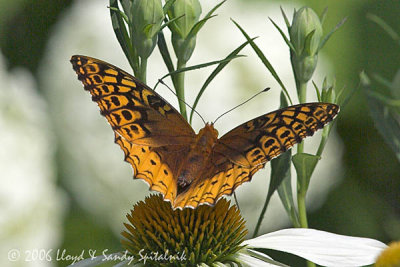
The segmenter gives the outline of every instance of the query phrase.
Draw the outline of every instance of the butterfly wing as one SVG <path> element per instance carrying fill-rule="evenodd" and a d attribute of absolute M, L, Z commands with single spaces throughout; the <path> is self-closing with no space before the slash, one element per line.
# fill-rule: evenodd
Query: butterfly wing
<path fill-rule="evenodd" d="M 91 93 L 93 101 L 97 103 L 100 108 L 102 115 L 106 117 L 115 132 L 133 144 L 142 145 L 147 145 L 155 147 L 159 146 L 188 144 L 195 135 L 194 131 L 184 118 L 170 104 L 154 91 L 131 75 L 120 69 L 110 64 L 100 60 L 84 56 L 74 56 L 70 59 L 74 69 L 78 75 L 78 79 L 82 81 L 85 89 Z"/>
<path fill-rule="evenodd" d="M 120 145 L 125 154 L 125 160 L 131 164 L 135 173 L 135 178 L 142 179 L 148 183 L 151 189 L 161 192 L 167 200 L 174 200 L 177 190 L 175 178 L 179 168 L 179 164 L 188 152 L 190 143 L 194 140 L 195 134 L 192 128 L 180 114 L 162 97 L 131 75 L 112 65 L 100 60 L 84 56 L 72 56 L 71 61 L 73 68 L 84 85 L 85 90 L 91 93 L 93 101 L 97 103 L 103 116 L 105 116 L 115 133 L 115 142 Z"/>
<path fill-rule="evenodd" d="M 247 122 L 237 127 L 226 134 L 219 139 L 213 149 L 210 166 L 208 166 L 209 174 L 204 176 L 204 179 L 197 180 L 186 193 L 177 197 L 176 204 L 179 207 L 190 206 L 196 207 L 199 203 L 206 203 L 212 205 L 223 195 L 230 195 L 239 186 L 245 182 L 250 181 L 252 177 L 256 172 L 264 167 L 266 162 L 288 150 L 294 145 L 300 142 L 307 136 L 312 136 L 315 132 L 333 119 L 339 111 L 339 107 L 335 104 L 323 103 L 306 103 L 285 108 L 263 115 Z"/>
<path fill-rule="evenodd" d="M 316 102 L 318 103 L 308 103 L 291 106 L 260 116 L 241 125 L 232 130 L 220 138 L 214 150 L 215 154 L 215 162 L 221 162 L 225 158 L 234 163 L 243 167 L 250 168 L 267 162 L 289 149 L 294 145 L 302 141 L 306 136 L 311 136 L 319 129 L 323 128 L 325 124 L 333 120 L 339 111 L 339 106 L 333 104 Z"/>

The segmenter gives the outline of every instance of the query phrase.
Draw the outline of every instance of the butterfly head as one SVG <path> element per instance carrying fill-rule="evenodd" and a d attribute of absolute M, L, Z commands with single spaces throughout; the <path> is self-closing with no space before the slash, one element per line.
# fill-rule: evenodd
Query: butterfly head
<path fill-rule="evenodd" d="M 214 127 L 214 123 L 206 123 L 205 127 L 200 130 L 198 134 L 199 137 L 205 140 L 215 140 L 217 139 L 219 134 L 218 132 Z"/>

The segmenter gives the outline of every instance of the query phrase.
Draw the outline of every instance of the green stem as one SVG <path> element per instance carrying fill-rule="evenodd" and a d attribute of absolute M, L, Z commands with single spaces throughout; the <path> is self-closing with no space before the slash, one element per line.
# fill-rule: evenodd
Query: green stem
<path fill-rule="evenodd" d="M 308 228 L 308 222 L 307 217 L 306 204 L 305 199 L 306 193 L 307 192 L 302 189 L 299 189 L 298 192 L 297 196 L 298 208 L 299 219 L 300 227 L 303 228 Z M 316 266 L 313 262 L 307 261 L 307 266 L 310 267 L 314 267 Z"/>
<path fill-rule="evenodd" d="M 307 83 L 298 82 L 297 85 L 297 89 L 299 101 L 299 103 L 305 103 L 306 101 L 306 95 L 307 87 Z M 297 153 L 303 153 L 304 151 L 304 142 L 302 142 L 298 144 L 297 149 Z"/>
<path fill-rule="evenodd" d="M 322 133 L 321 141 L 316 154 L 317 156 L 321 157 L 323 151 L 325 146 L 326 145 L 330 130 L 331 126 L 332 125 L 326 125 L 323 130 Z"/>
<path fill-rule="evenodd" d="M 307 88 L 307 82 L 299 82 L 297 90 L 298 90 L 298 94 L 299 100 L 300 103 L 304 103 L 306 102 Z"/>
<path fill-rule="evenodd" d="M 145 84 L 146 84 L 147 68 L 147 57 L 146 59 L 142 58 L 141 59 L 140 66 L 140 70 L 139 74 L 137 78 L 142 82 Z"/>
<path fill-rule="evenodd" d="M 186 106 L 184 102 L 185 100 L 184 84 L 185 72 L 181 72 L 176 74 L 176 88 L 175 86 L 177 97 L 178 97 L 180 112 L 183 117 L 187 120 Z M 186 66 L 186 62 L 181 62 L 183 61 L 178 60 L 177 65 L 177 70 L 178 70 L 185 67 Z M 182 100 L 184 101 L 179 101 Z"/>
<path fill-rule="evenodd" d="M 304 190 L 301 189 L 298 191 L 297 198 L 298 206 L 298 210 L 300 226 L 302 228 L 308 228 L 308 225 L 306 207 L 305 199 L 306 193 L 305 194 Z"/>
<path fill-rule="evenodd" d="M 299 187 L 297 196 L 298 208 L 299 219 L 300 227 L 304 228 L 308 228 L 308 224 L 306 206 L 306 191 L 304 188 L 300 188 Z M 300 103 L 306 103 L 307 82 L 298 82 L 297 84 L 297 88 L 299 100 Z M 304 151 L 304 142 L 302 142 L 298 145 L 297 152 L 298 153 L 303 153 Z M 310 267 L 315 267 L 315 264 L 309 261 L 307 261 L 307 266 Z"/>

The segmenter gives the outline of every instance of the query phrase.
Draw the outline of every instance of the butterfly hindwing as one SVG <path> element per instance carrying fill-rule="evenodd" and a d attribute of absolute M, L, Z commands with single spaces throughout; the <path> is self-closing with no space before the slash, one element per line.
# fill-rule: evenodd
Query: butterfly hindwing
<path fill-rule="evenodd" d="M 188 191 L 183 194 L 178 196 L 175 202 L 176 207 L 180 208 L 185 207 L 196 207 L 201 204 L 206 204 L 211 205 L 215 204 L 218 199 L 225 195 L 231 195 L 237 187 L 246 182 L 250 181 L 255 172 L 264 167 L 264 165 L 258 165 L 254 167 L 248 168 L 237 165 L 233 163 L 227 163 L 224 167 L 218 166 L 213 166 L 211 172 L 214 175 L 206 176 L 207 178 L 198 180 L 192 185 Z"/>

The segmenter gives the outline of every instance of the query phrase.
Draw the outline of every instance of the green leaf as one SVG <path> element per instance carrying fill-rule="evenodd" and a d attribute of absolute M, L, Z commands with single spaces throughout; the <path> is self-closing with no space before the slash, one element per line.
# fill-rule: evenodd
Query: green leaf
<path fill-rule="evenodd" d="M 261 226 L 263 219 L 271 198 L 273 194 L 278 188 L 281 184 L 284 179 L 290 180 L 291 150 L 284 153 L 277 158 L 271 160 L 271 175 L 269 187 L 265 202 L 257 222 L 253 235 L 253 237 L 256 237 Z"/>
<path fill-rule="evenodd" d="M 325 7 L 320 17 L 321 24 L 323 24 L 326 18 L 328 9 L 329 8 Z"/>
<path fill-rule="evenodd" d="M 283 180 L 277 190 L 278 194 L 283 205 L 294 227 L 300 227 L 300 225 L 299 220 L 294 201 L 293 196 L 291 180 L 291 177 L 290 168 L 287 175 Z"/>
<path fill-rule="evenodd" d="M 217 16 L 215 15 L 207 17 L 206 17 L 200 20 L 193 26 L 185 39 L 185 42 L 189 42 L 191 38 L 194 38 L 198 33 L 202 27 L 203 27 L 207 20 L 212 19 L 210 18 Z"/>
<path fill-rule="evenodd" d="M 166 43 L 165 38 L 162 31 L 161 30 L 158 34 L 158 42 L 157 44 L 160 52 L 165 64 L 166 65 L 169 72 L 171 73 L 176 70 L 175 69 Z M 176 82 L 174 76 L 171 76 L 172 81 L 174 85 L 174 87 Z M 154 90 L 155 90 L 158 83 L 154 86 Z"/>
<path fill-rule="evenodd" d="M 212 14 L 223 4 L 228 0 L 224 0 L 218 4 L 206 14 L 205 18 L 210 17 L 211 17 Z"/>
<path fill-rule="evenodd" d="M 109 5 L 110 3 L 110 13 L 113 29 L 118 40 L 122 48 L 124 53 L 128 60 L 135 74 L 136 74 L 139 68 L 138 65 L 138 57 L 135 48 L 131 44 L 130 40 L 129 35 L 125 26 L 124 19 L 122 15 L 123 13 L 120 11 L 117 0 L 110 0 Z"/>
<path fill-rule="evenodd" d="M 169 10 L 176 0 L 168 0 L 163 7 L 163 11 L 164 15 L 165 16 Z"/>
<path fill-rule="evenodd" d="M 270 18 L 269 18 L 270 20 L 276 28 L 280 33 L 282 37 L 291 50 L 295 53 L 297 53 L 294 47 L 287 37 L 277 24 Z"/>
<path fill-rule="evenodd" d="M 347 18 L 346 16 L 345 18 L 340 21 L 335 27 L 335 28 L 330 31 L 324 38 L 320 43 L 319 46 L 318 51 L 322 49 L 326 43 L 332 35 L 334 33 L 340 28 L 341 28 L 344 23 L 346 22 Z"/>
<path fill-rule="evenodd" d="M 124 13 L 129 15 L 132 2 L 131 0 L 120 0 L 120 2 L 124 11 Z"/>
<path fill-rule="evenodd" d="M 204 18 L 199 21 L 193 26 L 185 40 L 189 40 L 195 36 L 196 36 L 200 29 L 204 26 L 205 22 L 211 18 L 217 16 L 212 14 L 221 6 L 221 5 L 227 1 L 228 0 L 224 0 L 218 4 L 208 12 Z"/>
<path fill-rule="evenodd" d="M 400 45 L 400 38 L 399 34 L 395 32 L 395 30 L 382 19 L 379 17 L 373 14 L 368 13 L 367 16 L 367 18 L 374 22 L 382 28 L 390 37 Z"/>
<path fill-rule="evenodd" d="M 373 74 L 372 77 L 375 80 L 382 85 L 383 85 L 389 89 L 393 98 L 398 99 L 400 99 L 400 71 L 399 69 L 396 73 L 394 78 L 392 82 L 390 81 L 378 74 Z"/>
<path fill-rule="evenodd" d="M 299 188 L 300 186 L 300 191 L 305 192 L 307 191 L 312 174 L 320 158 L 320 157 L 315 155 L 304 153 L 297 153 L 297 154 L 293 156 L 292 160 L 297 173 L 298 183 Z"/>
<path fill-rule="evenodd" d="M 282 6 L 280 6 L 280 9 L 286 25 L 288 30 L 290 30 L 290 26 L 291 26 L 289 21 L 283 9 L 282 10 Z"/>
<path fill-rule="evenodd" d="M 172 23 L 181 18 L 185 16 L 183 15 L 180 16 L 170 20 L 164 20 L 165 23 L 161 25 L 159 32 L 160 31 L 161 31 L 166 27 L 170 25 L 172 25 Z"/>
<path fill-rule="evenodd" d="M 207 87 L 216 76 L 230 61 L 224 61 L 219 64 L 210 75 L 202 86 L 198 94 L 197 95 L 193 105 L 193 109 L 191 110 L 190 117 L 190 123 L 192 122 L 192 118 L 195 110 L 200 99 L 204 92 Z M 237 55 L 249 42 L 247 41 L 241 45 L 229 54 L 225 59 L 227 59 L 232 58 L 232 57 Z"/>
<path fill-rule="evenodd" d="M 175 74 L 189 71 L 193 70 L 207 67 L 213 65 L 231 61 L 231 60 L 239 57 L 243 57 L 243 55 L 235 55 L 230 58 L 226 58 L 221 60 L 204 63 L 187 67 L 181 68 L 177 70 L 175 70 L 163 76 L 162 76 L 161 80 L 162 80 L 167 77 Z M 157 82 L 156 86 L 157 86 L 159 82 Z"/>
<path fill-rule="evenodd" d="M 249 36 L 238 23 L 231 19 L 233 22 L 238 28 L 249 42 L 255 52 L 262 62 L 270 72 L 271 74 L 275 79 L 281 87 L 289 101 L 292 105 L 292 102 L 289 94 L 283 83 L 274 69 L 271 64 L 258 46 L 254 43 L 253 39 L 249 37 Z"/>
<path fill-rule="evenodd" d="M 321 102 L 321 96 L 320 91 L 318 87 L 313 80 L 312 83 L 315 89 L 317 97 L 318 102 Z"/>
<path fill-rule="evenodd" d="M 379 93 L 372 90 L 371 87 L 370 81 L 364 77 L 362 81 L 366 92 L 367 101 L 371 116 L 374 122 L 376 127 L 386 142 L 391 148 L 394 152 L 400 162 L 400 112 L 398 107 L 400 106 L 400 100 L 394 100 L 387 97 Z"/>
<path fill-rule="evenodd" d="M 291 155 L 291 150 L 290 150 L 288 151 L 287 151 L 277 158 L 271 160 L 271 179 L 268 192 L 268 196 L 272 196 L 272 195 L 277 189 L 285 178 L 290 180 L 291 173 L 290 175 Z"/>
<path fill-rule="evenodd" d="M 313 31 L 309 32 L 306 37 L 304 41 L 304 45 L 303 50 L 301 53 L 301 54 L 312 55 L 311 53 L 313 52 L 311 51 L 312 39 L 313 35 L 314 37 L 315 31 L 314 29 Z"/>

